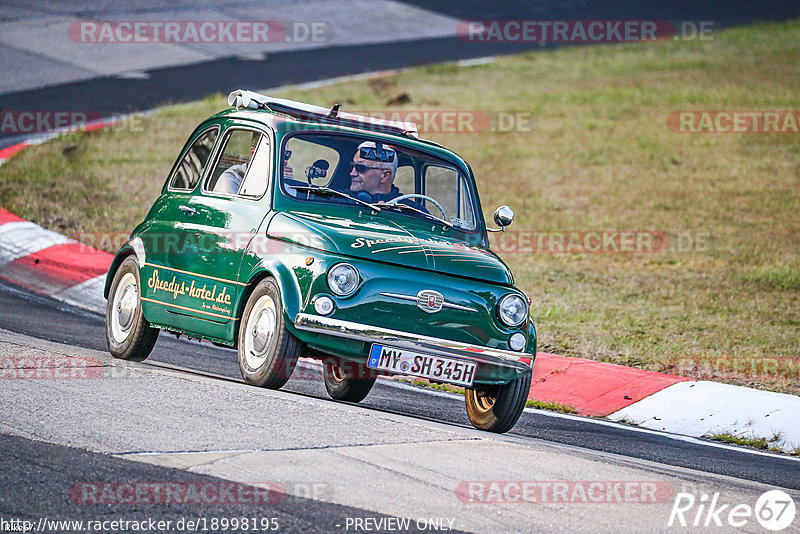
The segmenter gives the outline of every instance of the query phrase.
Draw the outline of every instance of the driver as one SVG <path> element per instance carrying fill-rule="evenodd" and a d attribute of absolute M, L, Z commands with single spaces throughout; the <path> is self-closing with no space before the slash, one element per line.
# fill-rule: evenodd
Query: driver
<path fill-rule="evenodd" d="M 350 175 L 351 181 L 350 190 L 355 198 L 371 203 L 385 202 L 401 196 L 401 192 L 393 183 L 397 170 L 398 164 L 396 151 L 393 147 L 372 141 L 365 141 L 359 145 L 350 165 Z"/>

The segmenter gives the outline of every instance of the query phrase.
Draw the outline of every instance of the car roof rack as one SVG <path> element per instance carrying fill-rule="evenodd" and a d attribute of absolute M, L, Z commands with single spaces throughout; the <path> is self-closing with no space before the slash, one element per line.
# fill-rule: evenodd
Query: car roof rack
<path fill-rule="evenodd" d="M 266 109 L 300 119 L 328 124 L 332 124 L 379 131 L 396 134 L 418 137 L 418 129 L 416 123 L 401 121 L 392 121 L 344 112 L 340 112 L 338 103 L 331 109 L 281 98 L 276 98 L 246 90 L 237 90 L 230 93 L 228 97 L 228 104 L 238 109 Z"/>

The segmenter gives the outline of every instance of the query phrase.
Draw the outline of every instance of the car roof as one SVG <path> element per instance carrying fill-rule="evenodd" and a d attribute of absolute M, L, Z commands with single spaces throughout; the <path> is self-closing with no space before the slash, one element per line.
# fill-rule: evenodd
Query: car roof
<path fill-rule="evenodd" d="M 288 132 L 294 130 L 311 130 L 363 134 L 387 138 L 391 138 L 424 148 L 433 148 L 450 156 L 454 156 L 468 167 L 465 161 L 456 154 L 439 143 L 418 137 L 416 124 L 408 122 L 390 121 L 338 111 L 338 105 L 330 110 L 322 107 L 284 99 L 275 98 L 247 91 L 238 90 L 231 93 L 228 100 L 232 107 L 219 112 L 208 119 L 241 119 L 264 124 L 275 130 L 282 130 Z"/>
<path fill-rule="evenodd" d="M 340 104 L 336 104 L 330 109 L 312 104 L 280 98 L 273 97 L 245 90 L 237 90 L 230 93 L 227 103 L 237 109 L 262 109 L 284 114 L 295 118 L 308 120 L 319 123 L 345 125 L 357 128 L 365 126 L 370 130 L 374 129 L 402 135 L 409 135 L 418 138 L 418 129 L 415 122 L 388 120 L 340 111 Z"/>

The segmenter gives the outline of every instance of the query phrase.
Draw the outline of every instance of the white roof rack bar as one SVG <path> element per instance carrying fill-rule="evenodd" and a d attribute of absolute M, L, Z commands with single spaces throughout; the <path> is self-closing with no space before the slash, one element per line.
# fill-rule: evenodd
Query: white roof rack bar
<path fill-rule="evenodd" d="M 284 112 L 288 114 L 296 113 L 321 118 L 330 123 L 340 122 L 346 125 L 354 125 L 349 123 L 355 123 L 367 129 L 372 126 L 388 130 L 393 130 L 399 133 L 418 137 L 418 127 L 414 122 L 392 121 L 344 112 L 340 112 L 334 117 L 329 116 L 331 109 L 286 99 L 274 98 L 254 92 L 245 90 L 237 90 L 230 93 L 228 99 L 228 104 L 239 109 L 258 109 L 264 107 L 280 112 Z"/>

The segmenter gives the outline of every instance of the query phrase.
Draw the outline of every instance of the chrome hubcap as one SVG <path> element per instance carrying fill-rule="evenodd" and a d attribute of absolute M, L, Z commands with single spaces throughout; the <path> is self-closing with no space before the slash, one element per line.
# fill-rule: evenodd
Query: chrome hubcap
<path fill-rule="evenodd" d="M 277 314 L 275 302 L 269 295 L 264 295 L 258 299 L 250 314 L 246 325 L 245 346 L 245 358 L 248 365 L 251 369 L 258 369 L 266 360 L 274 338 L 277 324 Z"/>
<path fill-rule="evenodd" d="M 113 299 L 111 323 L 112 336 L 117 343 L 123 343 L 129 336 L 133 325 L 135 321 L 136 312 L 138 305 L 138 288 L 135 276 L 131 273 L 126 273 L 121 279 L 114 294 Z"/>
<path fill-rule="evenodd" d="M 121 298 L 117 308 L 118 314 L 118 320 L 120 325 L 123 330 L 128 330 L 131 325 L 136 306 L 136 290 L 135 286 L 127 286 Z"/>

